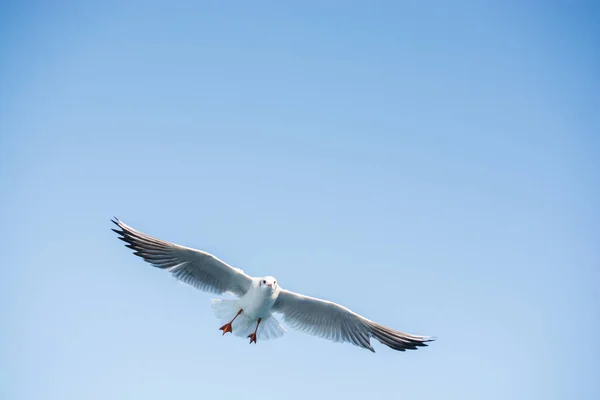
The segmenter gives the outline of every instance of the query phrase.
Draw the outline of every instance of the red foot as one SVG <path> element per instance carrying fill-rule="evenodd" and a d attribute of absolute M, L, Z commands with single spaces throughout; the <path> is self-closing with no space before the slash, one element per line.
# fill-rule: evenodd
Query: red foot
<path fill-rule="evenodd" d="M 223 331 L 223 335 L 224 335 L 229 332 L 232 332 L 232 323 L 228 323 L 219 328 L 219 329 Z"/>
<path fill-rule="evenodd" d="M 254 342 L 255 344 L 257 339 L 256 332 L 249 334 L 248 337 L 249 339 L 250 337 L 250 344 Z"/>

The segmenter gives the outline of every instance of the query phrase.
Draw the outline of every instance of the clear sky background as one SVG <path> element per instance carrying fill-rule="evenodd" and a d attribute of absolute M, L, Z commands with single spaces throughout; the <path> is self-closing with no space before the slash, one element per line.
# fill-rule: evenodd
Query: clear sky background
<path fill-rule="evenodd" d="M 165 4 L 101 2 L 98 6 L 56 2 L 2 2 L 0 20 L 0 234 L 3 273 L 0 282 L 0 398 L 36 400 L 127 399 L 335 399 L 600 399 L 600 159 L 600 36 L 598 3 L 581 1 L 433 2 L 329 2 L 284 5 L 279 2 Z M 284 338 L 251 346 L 242 339 L 221 335 L 207 295 L 183 284 L 132 255 L 110 230 L 112 215 L 151 235 L 209 251 L 252 275 L 275 275 L 282 287 L 339 302 L 369 318 L 407 332 L 439 337 L 430 347 L 407 353 L 395 352 L 375 342 L 376 354 L 291 331 Z"/>

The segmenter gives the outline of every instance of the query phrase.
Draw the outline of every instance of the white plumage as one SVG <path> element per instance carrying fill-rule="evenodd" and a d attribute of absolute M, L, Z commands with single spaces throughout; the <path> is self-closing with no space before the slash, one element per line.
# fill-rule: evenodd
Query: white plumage
<path fill-rule="evenodd" d="M 175 244 L 151 237 L 132 228 L 115 218 L 113 222 L 121 229 L 113 229 L 133 252 L 155 267 L 167 270 L 178 279 L 201 290 L 216 294 L 232 293 L 237 299 L 212 299 L 212 305 L 215 315 L 223 324 L 223 334 L 230 332 L 237 336 L 251 337 L 251 343 L 257 339 L 264 340 L 283 336 L 285 329 L 277 320 L 273 313 L 283 314 L 283 321 L 292 328 L 336 342 L 347 342 L 374 352 L 369 338 L 374 338 L 392 349 L 402 351 L 425 346 L 434 339 L 429 337 L 412 335 L 394 330 L 367 319 L 336 303 L 302 295 L 281 288 L 273 277 L 251 277 L 238 268 L 233 268 L 209 253 Z"/>
<path fill-rule="evenodd" d="M 219 320 L 221 324 L 225 324 L 232 320 L 240 308 L 238 299 L 211 299 L 213 311 L 215 315 Z M 263 318 L 257 332 L 258 339 L 261 340 L 275 339 L 283 336 L 286 331 L 285 329 L 273 315 Z M 253 331 L 256 324 L 256 320 L 243 313 L 232 323 L 232 333 L 237 336 L 242 337 L 247 337 Z"/>

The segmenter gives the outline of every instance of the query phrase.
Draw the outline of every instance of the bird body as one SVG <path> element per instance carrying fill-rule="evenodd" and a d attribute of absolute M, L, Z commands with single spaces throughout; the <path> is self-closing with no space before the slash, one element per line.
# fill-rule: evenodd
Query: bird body
<path fill-rule="evenodd" d="M 281 314 L 285 323 L 295 329 L 336 342 L 346 342 L 375 352 L 370 342 L 370 338 L 374 338 L 392 349 L 400 351 L 426 346 L 434 338 L 408 334 L 391 329 L 368 319 L 336 303 L 298 294 L 280 287 L 276 279 L 271 276 L 261 277 L 251 277 L 238 268 L 234 268 L 210 254 L 203 251 L 179 245 L 151 237 L 132 228 L 115 218 L 114 222 L 120 229 L 113 229 L 135 254 L 154 266 L 168 271 L 179 280 L 204 291 L 219 294 L 231 293 L 238 298 L 232 299 L 212 299 L 213 312 L 224 325 L 220 328 L 224 335 L 230 332 L 237 336 L 245 336 L 250 338 L 250 343 L 256 343 L 258 339 L 262 340 L 281 337 L 286 331 L 273 314 Z"/>
<path fill-rule="evenodd" d="M 262 284 L 260 279 L 253 279 L 252 284 L 247 292 L 237 300 L 239 308 L 243 309 L 245 314 L 255 319 L 268 317 L 271 316 L 271 310 L 279 294 L 280 290 L 278 286 L 267 286 L 267 284 Z M 274 278 L 270 277 L 265 277 L 263 280 L 269 283 L 269 279 L 274 282 Z"/>

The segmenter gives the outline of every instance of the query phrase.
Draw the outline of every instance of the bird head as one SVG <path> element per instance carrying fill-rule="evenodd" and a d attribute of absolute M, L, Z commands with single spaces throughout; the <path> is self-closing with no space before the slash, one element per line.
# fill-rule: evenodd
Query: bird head
<path fill-rule="evenodd" d="M 271 276 L 267 276 L 260 279 L 259 283 L 259 287 L 265 290 L 275 291 L 278 287 L 277 282 L 275 278 Z"/>

